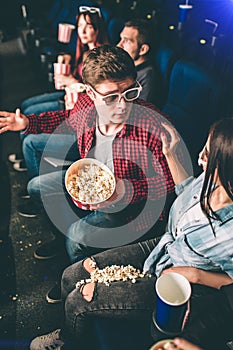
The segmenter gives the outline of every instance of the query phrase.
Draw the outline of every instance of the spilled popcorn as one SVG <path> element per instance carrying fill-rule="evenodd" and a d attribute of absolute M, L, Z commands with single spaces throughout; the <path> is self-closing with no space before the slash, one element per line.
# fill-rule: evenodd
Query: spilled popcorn
<path fill-rule="evenodd" d="M 112 282 L 119 281 L 126 281 L 130 280 L 132 283 L 136 283 L 137 278 L 151 277 L 151 275 L 145 274 L 131 265 L 123 266 L 122 264 L 121 266 L 117 265 L 106 266 L 104 269 L 100 269 L 97 267 L 95 261 L 91 263 L 95 265 L 91 267 L 95 267 L 95 270 L 90 273 L 90 278 L 88 279 L 82 280 L 77 282 L 76 284 L 76 288 L 80 288 L 83 284 L 90 283 L 103 283 L 107 286 L 109 286 Z"/>

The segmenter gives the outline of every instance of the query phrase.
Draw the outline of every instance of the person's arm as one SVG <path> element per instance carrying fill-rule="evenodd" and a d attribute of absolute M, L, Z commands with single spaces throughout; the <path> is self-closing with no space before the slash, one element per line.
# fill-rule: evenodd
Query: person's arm
<path fill-rule="evenodd" d="M 4 111 L 0 111 L 0 134 L 1 134 L 8 131 L 20 131 L 26 129 L 29 123 L 29 119 L 23 114 L 20 113 L 20 109 L 18 108 L 17 108 L 15 113 L 8 112 Z"/>
<path fill-rule="evenodd" d="M 176 272 L 182 275 L 188 279 L 190 283 L 199 284 L 205 285 L 213 288 L 220 289 L 222 286 L 231 284 L 233 281 L 226 273 L 220 273 L 208 271 L 192 267 L 184 266 L 180 267 L 172 267 L 167 269 L 162 272 L 162 274 L 165 274 L 169 272 Z"/>
<path fill-rule="evenodd" d="M 180 162 L 177 156 L 177 147 L 180 141 L 180 137 L 178 136 L 177 132 L 174 127 L 173 127 L 169 124 L 162 123 L 163 126 L 170 135 L 170 141 L 168 141 L 168 139 L 165 133 L 161 133 L 162 147 L 163 154 L 165 155 L 167 162 L 173 178 L 174 182 L 176 185 L 181 183 L 189 177 L 189 175 L 184 168 Z"/>

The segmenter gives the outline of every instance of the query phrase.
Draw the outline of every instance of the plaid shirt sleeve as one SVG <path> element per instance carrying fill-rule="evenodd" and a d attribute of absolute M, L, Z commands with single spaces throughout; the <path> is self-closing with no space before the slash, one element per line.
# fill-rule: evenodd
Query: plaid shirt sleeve
<path fill-rule="evenodd" d="M 62 123 L 65 119 L 69 117 L 69 111 L 67 110 L 62 110 L 58 111 L 44 112 L 38 115 L 34 114 L 31 114 L 27 116 L 29 120 L 29 124 L 27 128 L 24 133 L 27 134 L 51 133 L 55 131 Z M 64 123 L 63 128 L 61 128 L 61 132 L 62 134 L 62 129 L 66 129 L 67 127 L 66 123 Z"/>
<path fill-rule="evenodd" d="M 63 133 L 68 131 L 72 129 L 77 133 L 85 131 L 87 115 L 91 118 L 96 118 L 96 114 L 94 112 L 94 107 L 93 103 L 90 99 L 86 94 L 82 94 L 72 110 L 64 110 L 45 112 L 38 115 L 32 114 L 27 116 L 29 120 L 29 126 L 25 131 L 25 135 L 30 133 L 34 134 L 45 133 L 51 133 L 55 131 L 55 129 L 57 133 Z"/>

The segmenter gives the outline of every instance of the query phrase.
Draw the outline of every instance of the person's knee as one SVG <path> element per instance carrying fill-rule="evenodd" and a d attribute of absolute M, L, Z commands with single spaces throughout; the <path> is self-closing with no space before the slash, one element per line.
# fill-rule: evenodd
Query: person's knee
<path fill-rule="evenodd" d="M 95 287 L 95 283 L 94 282 L 90 282 L 85 284 L 80 288 L 80 291 L 84 299 L 89 302 L 93 299 Z M 97 267 L 95 260 L 92 258 L 87 258 L 83 260 L 82 264 L 84 269 L 90 274 L 94 271 L 96 270 L 96 265 Z"/>
<path fill-rule="evenodd" d="M 96 268 L 97 264 L 96 266 L 96 263 L 93 258 L 89 258 L 89 257 L 85 259 L 84 259 L 82 263 L 83 264 L 83 268 L 89 273 L 93 272 Z"/>
<path fill-rule="evenodd" d="M 40 192 L 40 177 L 38 176 L 33 178 L 28 182 L 27 186 L 27 190 L 30 196 L 35 197 L 37 197 Z"/>
<path fill-rule="evenodd" d="M 81 257 L 83 256 L 82 254 L 84 247 L 81 246 L 79 242 L 79 232 L 77 229 L 77 223 L 73 223 L 69 228 L 67 234 L 66 246 L 67 252 L 69 256 L 71 263 L 74 263 L 78 261 L 79 259 L 80 261 L 79 256 Z"/>
<path fill-rule="evenodd" d="M 69 294 L 69 293 L 73 291 L 77 279 L 81 278 L 81 272 L 81 267 L 82 269 L 81 263 L 77 263 L 68 267 L 63 271 L 62 276 L 61 283 L 62 299 L 65 300 Z"/>
<path fill-rule="evenodd" d="M 95 283 L 94 282 L 90 282 L 84 285 L 80 288 L 80 292 L 82 296 L 87 302 L 91 302 L 94 296 L 95 287 Z"/>
<path fill-rule="evenodd" d="M 24 156 L 24 157 L 27 161 L 28 158 L 31 159 L 31 157 L 35 157 L 34 144 L 35 136 L 37 135 L 29 134 L 22 138 L 22 149 Z"/>
<path fill-rule="evenodd" d="M 77 282 L 84 281 L 90 279 L 90 274 L 95 268 L 91 263 L 95 261 L 91 259 L 93 258 L 88 258 L 80 262 L 69 267 L 63 272 L 61 285 L 62 289 L 62 297 L 68 304 L 73 303 L 73 297 L 69 298 L 71 292 L 76 289 L 80 294 L 87 302 L 91 302 L 93 298 L 95 289 L 95 282 L 90 282 L 82 283 L 78 287 Z"/>

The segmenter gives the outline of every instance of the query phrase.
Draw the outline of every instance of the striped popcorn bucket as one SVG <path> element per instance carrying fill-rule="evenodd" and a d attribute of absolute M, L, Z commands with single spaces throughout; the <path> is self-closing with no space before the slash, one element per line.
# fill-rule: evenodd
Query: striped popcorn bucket
<path fill-rule="evenodd" d="M 69 43 L 70 41 L 71 36 L 72 32 L 75 28 L 75 26 L 71 24 L 67 23 L 59 23 L 58 26 L 58 41 L 64 43 Z"/>
<path fill-rule="evenodd" d="M 56 74 L 69 75 L 70 73 L 70 65 L 65 64 L 61 63 L 55 63 L 53 64 L 54 68 L 54 74 Z M 58 90 L 64 89 L 64 87 L 59 81 L 59 79 L 56 79 L 55 84 L 55 88 Z"/>

